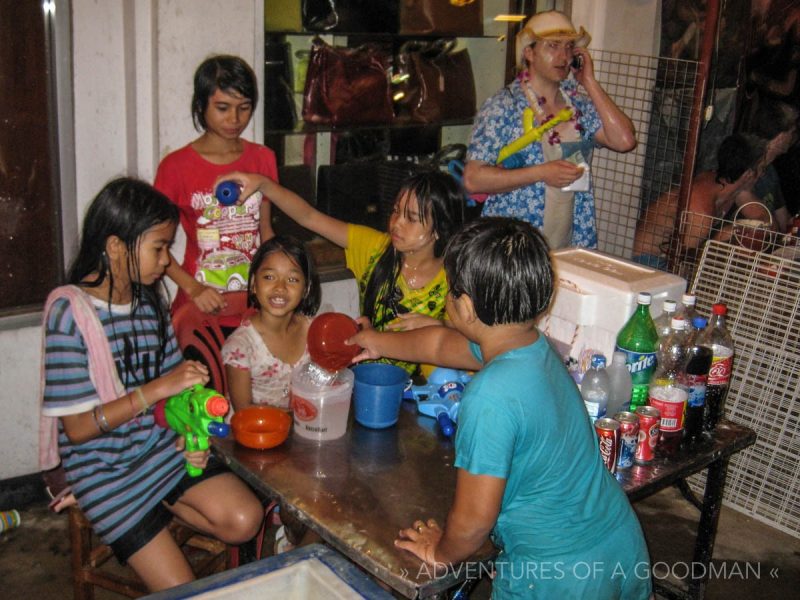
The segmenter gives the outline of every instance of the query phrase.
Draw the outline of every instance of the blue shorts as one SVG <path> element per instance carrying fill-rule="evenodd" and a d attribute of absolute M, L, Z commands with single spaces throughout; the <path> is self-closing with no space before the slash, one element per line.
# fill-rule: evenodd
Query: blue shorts
<path fill-rule="evenodd" d="M 226 466 L 212 455 L 209 459 L 207 466 L 201 475 L 194 477 L 185 474 L 163 499 L 164 502 L 160 502 L 144 515 L 141 520 L 113 542 L 109 546 L 120 563 L 124 565 L 133 554 L 142 548 L 161 532 L 172 520 L 174 516 L 165 506 L 164 501 L 172 507 L 187 490 L 201 482 L 230 471 Z"/>

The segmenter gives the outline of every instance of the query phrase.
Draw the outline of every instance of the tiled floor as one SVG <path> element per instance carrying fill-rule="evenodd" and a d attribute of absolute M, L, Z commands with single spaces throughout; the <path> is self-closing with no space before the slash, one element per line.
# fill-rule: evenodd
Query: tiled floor
<path fill-rule="evenodd" d="M 706 595 L 707 600 L 750 598 L 761 600 L 795 598 L 800 588 L 800 541 L 728 508 L 723 508 L 714 556 L 714 575 L 709 583 Z M 22 510 L 22 526 L 0 535 L 0 596 L 4 598 L 29 599 L 66 598 L 72 597 L 69 554 L 65 515 L 52 515 L 43 505 Z M 668 489 L 635 505 L 647 537 L 656 576 L 662 577 L 669 572 L 679 573 L 689 567 L 698 513 L 673 489 Z M 469 596 L 475 600 L 487 599 L 490 594 L 490 585 L 483 583 Z M 96 596 L 98 600 L 120 598 L 114 594 L 99 590 Z"/>

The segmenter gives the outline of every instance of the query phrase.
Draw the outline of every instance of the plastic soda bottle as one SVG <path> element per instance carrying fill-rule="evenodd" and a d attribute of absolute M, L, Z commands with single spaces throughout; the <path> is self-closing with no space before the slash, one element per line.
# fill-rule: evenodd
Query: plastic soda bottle
<path fill-rule="evenodd" d="M 631 411 L 635 412 L 636 408 L 647 404 L 649 383 L 656 366 L 656 352 L 658 348 L 658 335 L 649 311 L 651 300 L 651 294 L 647 292 L 640 292 L 638 296 L 638 305 L 634 313 L 618 334 L 616 344 L 616 350 L 626 353 L 626 364 L 632 379 Z"/>
<path fill-rule="evenodd" d="M 581 385 L 581 394 L 587 409 L 590 419 L 592 423 L 606 415 L 611 389 L 610 381 L 605 369 L 605 357 L 601 354 L 593 354 L 591 361 L 591 365 L 584 375 Z"/>
<path fill-rule="evenodd" d="M 632 390 L 632 379 L 626 365 L 626 353 L 618 351 L 613 353 L 612 363 L 606 370 L 611 386 L 611 394 L 607 414 L 612 415 L 630 410 Z"/>
<path fill-rule="evenodd" d="M 727 306 L 722 303 L 712 305 L 712 317 L 707 327 L 697 339 L 698 344 L 711 348 L 713 356 L 707 382 L 703 424 L 703 430 L 708 431 L 714 430 L 722 414 L 723 405 L 728 391 L 734 355 L 734 342 L 726 327 Z"/>
<path fill-rule="evenodd" d="M 679 447 L 683 434 L 688 392 L 685 382 L 686 339 L 683 318 L 672 318 L 672 332 L 661 344 L 658 356 L 658 366 L 649 387 L 648 404 L 658 409 L 661 413 L 659 446 L 666 455 L 673 454 Z"/>
<path fill-rule="evenodd" d="M 664 300 L 662 314 L 654 320 L 654 323 L 660 340 L 665 339 L 671 332 L 671 321 L 677 310 L 677 303 L 673 300 Z"/>
<path fill-rule="evenodd" d="M 711 348 L 698 344 L 698 338 L 707 326 L 707 320 L 701 316 L 695 316 L 693 323 L 694 327 L 687 340 L 686 383 L 688 387 L 688 393 L 685 429 L 685 437 L 691 441 L 698 439 L 702 436 L 703 428 L 703 415 L 704 411 L 708 376 L 713 356 Z"/>
<path fill-rule="evenodd" d="M 686 329 L 687 337 L 691 335 L 694 330 L 694 318 L 700 316 L 696 310 L 696 296 L 688 293 L 684 293 L 681 300 L 681 304 L 676 312 L 676 316 L 680 316 L 684 318 Z"/>

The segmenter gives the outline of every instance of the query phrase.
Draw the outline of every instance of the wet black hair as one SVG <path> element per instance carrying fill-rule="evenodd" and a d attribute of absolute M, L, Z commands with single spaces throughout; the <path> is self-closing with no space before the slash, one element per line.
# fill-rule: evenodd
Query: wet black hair
<path fill-rule="evenodd" d="M 547 309 L 554 291 L 554 276 L 547 243 L 540 231 L 527 222 L 505 217 L 483 217 L 469 223 L 450 240 L 445 253 L 444 262 L 450 293 L 455 299 L 465 293 L 470 296 L 479 319 L 486 325 L 521 323 L 533 320 Z"/>
<path fill-rule="evenodd" d="M 194 126 L 198 130 L 205 130 L 207 126 L 205 114 L 210 98 L 217 89 L 230 93 L 234 92 L 252 102 L 252 110 L 255 111 L 258 100 L 258 93 L 256 77 L 250 66 L 242 59 L 236 56 L 224 55 L 216 55 L 205 60 L 197 69 L 194 76 L 194 90 L 191 105 L 191 109 Z"/>
<path fill-rule="evenodd" d="M 463 223 L 465 200 L 463 191 L 453 177 L 439 170 L 425 170 L 407 179 L 402 186 L 397 195 L 394 206 L 396 211 L 401 200 L 412 193 L 416 200 L 416 207 L 407 205 L 406 209 L 407 213 L 417 211 L 424 226 L 430 218 L 432 229 L 436 235 L 433 251 L 436 257 L 442 256 L 448 240 Z M 362 304 L 362 312 L 376 328 L 386 323 L 376 323 L 375 304 L 380 303 L 387 307 L 398 306 L 395 283 L 400 274 L 402 263 L 402 254 L 396 250 L 390 242 L 379 258 L 365 286 Z M 387 314 L 384 320 L 397 318 L 397 314 Z M 396 309 L 388 313 L 397 313 Z"/>
<path fill-rule="evenodd" d="M 716 182 L 721 183 L 725 182 L 732 183 L 739 179 L 748 169 L 754 169 L 764 153 L 765 145 L 754 138 L 739 133 L 735 133 L 725 138 L 721 143 L 717 152 L 717 166 Z"/>
<path fill-rule="evenodd" d="M 108 306 L 110 310 L 114 285 L 114 277 L 106 252 L 106 244 L 109 237 L 116 236 L 124 243 L 128 251 L 127 271 L 132 285 L 131 317 L 145 303 L 154 307 L 158 324 L 158 334 L 161 345 L 155 367 L 158 377 L 158 368 L 166 351 L 169 318 L 168 293 L 162 279 L 150 285 L 141 285 L 138 257 L 138 248 L 142 235 L 153 227 L 167 222 L 177 224 L 179 220 L 179 210 L 169 199 L 146 182 L 128 177 L 122 177 L 108 182 L 92 201 L 84 217 L 82 234 L 77 254 L 70 267 L 67 277 L 68 283 L 85 287 L 99 287 L 107 278 L 109 282 Z M 125 365 L 125 376 L 132 374 L 135 369 L 131 363 Z M 97 277 L 91 282 L 84 282 L 85 277 L 96 273 Z M 129 360 L 137 360 L 132 354 Z"/>
<path fill-rule="evenodd" d="M 321 287 L 318 273 L 314 261 L 302 242 L 290 236 L 278 235 L 262 243 L 253 257 L 250 267 L 248 281 L 248 306 L 260 309 L 260 304 L 253 290 L 255 276 L 259 268 L 267 256 L 276 252 L 280 252 L 284 254 L 300 267 L 306 281 L 306 285 L 302 300 L 296 310 L 307 316 L 315 315 L 320 306 L 321 298 Z"/>

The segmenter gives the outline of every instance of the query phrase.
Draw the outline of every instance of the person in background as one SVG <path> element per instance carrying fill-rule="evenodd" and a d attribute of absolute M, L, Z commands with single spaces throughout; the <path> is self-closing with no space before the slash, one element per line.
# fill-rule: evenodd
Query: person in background
<path fill-rule="evenodd" d="M 771 212 L 776 230 L 781 233 L 788 232 L 791 215 L 787 209 L 780 175 L 775 166 L 776 161 L 787 153 L 797 142 L 797 127 L 798 111 L 788 104 L 777 101 L 764 101 L 759 107 L 749 124 L 747 135 L 756 137 L 755 143 L 763 143 L 766 147 L 761 160 L 759 177 L 754 187 L 754 192 L 759 199 Z"/>
<path fill-rule="evenodd" d="M 320 212 L 304 200 L 268 177 L 256 174 L 231 173 L 224 176 L 241 184 L 243 195 L 260 192 L 269 197 L 274 204 L 301 226 L 324 237 L 344 249 L 347 266 L 355 275 L 360 291 L 361 311 L 377 330 L 401 330 L 441 324 L 445 316 L 445 301 L 447 285 L 442 264 L 445 244 L 460 225 L 464 199 L 463 192 L 451 176 L 436 169 L 415 175 L 407 180 L 400 189 L 388 225 L 388 233 L 342 221 Z M 398 363 L 410 373 L 416 372 L 416 363 Z"/>
<path fill-rule="evenodd" d="M 466 225 L 448 244 L 444 258 L 449 287 L 447 309 L 452 327 L 427 327 L 409 332 L 381 333 L 367 327 L 349 340 L 365 349 L 360 358 L 386 356 L 478 371 L 467 386 L 462 397 L 455 443 L 456 489 L 446 524 L 421 519 L 399 532 L 395 545 L 433 566 L 456 564 L 476 553 L 490 536 L 500 551 L 494 563 L 492 598 L 611 598 L 644 599 L 651 595 L 648 552 L 639 523 L 623 490 L 602 462 L 597 439 L 576 386 L 563 363 L 534 323 L 549 305 L 555 280 L 546 240 L 532 225 L 512 218 L 480 218 Z M 579 566 L 595 565 L 588 576 Z"/>
<path fill-rule="evenodd" d="M 692 183 L 680 245 L 683 253 L 696 253 L 707 239 L 728 239 L 731 235 L 728 227 L 723 234 L 721 220 L 732 220 L 737 207 L 759 200 L 753 191 L 759 172 L 759 164 L 763 156 L 764 146 L 740 134 L 733 134 L 721 142 L 717 155 L 718 167 L 716 171 L 705 171 L 698 174 Z M 673 237 L 677 219 L 682 218 L 678 214 L 678 190 L 669 190 L 646 208 L 637 225 L 634 241 L 633 258 L 635 262 L 663 270 L 667 268 L 667 257 L 671 244 L 676 243 Z"/>
<path fill-rule="evenodd" d="M 289 410 L 289 388 L 292 369 L 308 355 L 306 339 L 309 326 L 320 305 L 321 294 L 319 278 L 313 261 L 301 243 L 288 237 L 276 236 L 261 245 L 252 260 L 248 280 L 248 305 L 257 309 L 257 313 L 244 321 L 227 339 L 222 349 L 222 356 L 226 371 L 230 398 L 236 411 L 252 405 L 269 405 Z"/>
<path fill-rule="evenodd" d="M 182 453 L 184 438 L 156 424 L 152 407 L 158 401 L 210 380 L 206 366 L 196 361 L 184 361 L 174 335 L 160 282 L 171 260 L 169 251 L 178 223 L 178 210 L 169 200 L 146 183 L 122 177 L 107 184 L 95 198 L 86 213 L 79 250 L 68 274 L 69 285 L 52 291 L 45 306 L 44 335 L 42 430 L 53 433 L 41 440 L 45 458 L 54 447 L 57 424 L 57 450 L 76 501 L 92 525 L 93 530 L 123 564 L 127 562 L 152 592 L 194 580 L 190 565 L 166 527 L 174 516 L 193 528 L 231 544 L 241 544 L 255 535 L 263 519 L 262 506 L 247 486 L 206 452 Z M 199 477 L 190 477 L 183 466 L 186 461 L 205 470 Z"/>
<path fill-rule="evenodd" d="M 191 111 L 195 127 L 203 132 L 198 139 L 166 156 L 158 167 L 154 185 L 180 208 L 181 224 L 186 234 L 186 249 L 182 266 L 173 259 L 166 273 L 180 288 L 172 305 L 173 312 L 190 299 L 203 312 L 215 312 L 225 307 L 224 291 L 245 288 L 249 264 L 261 241 L 272 237 L 269 201 L 260 194 L 238 200 L 234 205 L 224 206 L 215 195 L 215 182 L 220 175 L 235 170 L 256 172 L 277 181 L 277 169 L 275 155 L 271 149 L 245 140 L 241 136 L 249 123 L 258 101 L 258 92 L 255 74 L 245 61 L 235 56 L 217 55 L 206 59 L 195 71 Z M 230 321 L 221 323 L 228 327 L 237 327 L 240 321 L 233 316 Z"/>
<path fill-rule="evenodd" d="M 463 177 L 467 192 L 488 194 L 482 214 L 486 216 L 507 216 L 526 220 L 542 230 L 551 247 L 555 249 L 570 245 L 597 247 L 594 199 L 588 171 L 593 149 L 600 145 L 623 153 L 632 150 L 636 144 L 634 127 L 631 121 L 610 98 L 595 78 L 592 59 L 586 48 L 591 38 L 582 27 L 578 33 L 568 17 L 559 11 L 547 11 L 533 15 L 516 37 L 518 78 L 486 101 L 475 118 Z M 498 160 L 504 148 L 524 134 L 523 115 L 524 109 L 531 109 L 534 119 L 533 126 L 544 130 L 541 138 L 519 150 L 500 165 Z"/>

